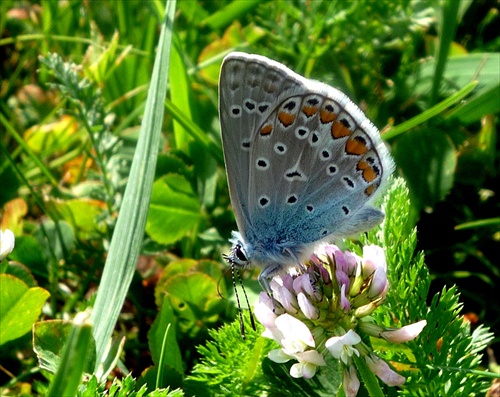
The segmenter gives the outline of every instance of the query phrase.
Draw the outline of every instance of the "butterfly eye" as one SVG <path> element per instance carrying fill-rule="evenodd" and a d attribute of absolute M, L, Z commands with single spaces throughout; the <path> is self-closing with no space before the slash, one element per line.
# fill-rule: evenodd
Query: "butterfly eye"
<path fill-rule="evenodd" d="M 241 245 L 237 245 L 234 250 L 234 254 L 239 261 L 244 262 L 248 262 L 248 259 Z"/>

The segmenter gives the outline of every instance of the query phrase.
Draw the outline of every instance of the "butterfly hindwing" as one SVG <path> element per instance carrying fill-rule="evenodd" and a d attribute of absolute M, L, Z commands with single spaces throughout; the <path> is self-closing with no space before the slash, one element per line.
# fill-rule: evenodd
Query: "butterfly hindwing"
<path fill-rule="evenodd" d="M 254 139 L 250 159 L 249 211 L 254 227 L 263 238 L 270 239 L 274 233 L 282 238 L 277 241 L 294 240 L 300 243 L 313 243 L 330 235 L 345 236 L 369 229 L 381 221 L 383 216 L 379 211 L 361 210 L 372 199 L 391 171 L 391 164 L 378 154 L 385 149 L 376 129 L 345 95 L 338 91 L 317 82 L 305 80 L 304 84 L 293 91 L 289 97 L 285 98 L 264 121 Z"/>

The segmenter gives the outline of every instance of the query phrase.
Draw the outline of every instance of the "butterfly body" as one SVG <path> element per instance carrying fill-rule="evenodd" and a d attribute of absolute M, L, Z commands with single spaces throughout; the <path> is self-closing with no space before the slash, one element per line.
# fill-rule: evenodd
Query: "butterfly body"
<path fill-rule="evenodd" d="M 227 260 L 234 266 L 254 265 L 262 269 L 259 279 L 264 289 L 269 290 L 268 281 L 273 275 L 301 265 L 319 242 L 337 237 L 344 237 L 368 230 L 383 220 L 384 214 L 370 204 L 382 189 L 393 169 L 393 164 L 376 128 L 347 96 L 338 90 L 325 84 L 302 77 L 281 64 L 261 56 L 235 52 L 226 57 L 222 66 L 219 87 L 221 130 L 230 194 L 239 232 L 233 232 L 233 248 Z"/>

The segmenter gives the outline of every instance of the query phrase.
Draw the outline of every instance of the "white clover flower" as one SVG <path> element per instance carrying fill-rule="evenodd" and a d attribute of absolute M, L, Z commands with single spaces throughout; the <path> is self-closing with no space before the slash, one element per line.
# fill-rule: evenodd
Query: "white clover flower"
<path fill-rule="evenodd" d="M 325 346 L 332 355 L 334 357 L 341 360 L 344 364 L 348 365 L 351 361 L 351 357 L 355 354 L 359 357 L 360 355 L 359 351 L 353 346 L 358 344 L 362 341 L 359 335 L 351 329 L 345 335 L 341 336 L 336 336 L 331 338 L 326 341 Z"/>
<path fill-rule="evenodd" d="M 288 314 L 284 314 L 277 317 L 275 321 L 275 326 L 282 333 L 283 339 L 279 342 L 283 345 L 283 350 L 288 354 L 293 354 L 304 351 L 309 347 L 314 348 L 316 345 L 313 337 L 308 327 L 301 321 Z"/>
<path fill-rule="evenodd" d="M 319 311 L 315 305 L 308 299 L 304 293 L 300 292 L 297 296 L 298 304 L 300 308 L 300 309 L 308 319 L 317 319 L 319 316 Z"/>
<path fill-rule="evenodd" d="M 295 378 L 303 377 L 307 379 L 311 378 L 315 375 L 318 366 L 326 366 L 326 362 L 321 354 L 315 350 L 309 350 L 302 353 L 298 353 L 294 356 L 299 362 L 291 366 L 290 372 L 291 376 Z"/>
<path fill-rule="evenodd" d="M 282 314 L 275 319 L 275 328 L 271 330 L 274 339 L 280 339 L 276 340 L 281 344 L 282 348 L 271 351 L 268 356 L 272 361 L 279 363 L 283 363 L 295 358 L 299 363 L 293 365 L 290 370 L 290 375 L 296 378 L 301 377 L 310 378 L 315 375 L 317 367 L 327 365 L 322 355 L 315 350 L 315 341 L 309 329 L 305 324 L 288 314 Z"/>
<path fill-rule="evenodd" d="M 2 260 L 13 251 L 15 244 L 15 238 L 14 234 L 11 230 L 7 229 L 4 231 L 0 231 L 0 261 Z"/>

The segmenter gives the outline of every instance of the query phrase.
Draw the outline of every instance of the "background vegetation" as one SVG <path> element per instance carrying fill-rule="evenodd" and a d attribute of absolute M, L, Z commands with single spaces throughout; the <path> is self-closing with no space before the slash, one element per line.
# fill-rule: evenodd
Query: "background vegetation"
<path fill-rule="evenodd" d="M 221 149 L 217 105 L 217 80 L 222 57 L 233 50 L 263 54 L 284 63 L 297 72 L 340 88 L 357 103 L 383 132 L 397 163 L 397 174 L 405 178 L 411 201 L 405 216 L 407 230 L 417 226 L 417 251 L 423 251 L 432 277 L 428 304 L 456 284 L 461 304 L 450 294 L 453 309 L 475 328 L 482 323 L 500 335 L 500 303 L 498 299 L 500 234 L 498 129 L 500 102 L 499 7 L 496 1 L 268 1 L 177 1 L 171 47 L 164 75 L 151 77 L 166 5 L 159 1 L 0 1 L 0 132 L 0 186 L 1 228 L 14 230 L 17 243 L 9 266 L 1 269 L 31 288 L 40 287 L 51 295 L 41 295 L 29 302 L 42 302 L 40 320 L 67 320 L 95 304 L 104 312 L 117 295 L 128 293 L 124 306 L 109 307 L 119 315 L 115 333 L 126 338 L 124 346 L 118 337 L 105 370 L 128 369 L 136 377 L 155 364 L 138 384 L 159 385 L 181 386 L 185 375 L 212 352 L 206 340 L 224 340 L 211 331 L 236 318 L 231 280 L 220 254 L 228 251 L 227 239 L 235 226 L 228 195 Z M 44 355 L 40 340 L 52 346 L 72 332 L 70 325 L 61 322 L 56 334 L 42 322 L 31 333 L 32 320 L 17 324 L 18 333 L 0 340 L 0 382 L 6 394 L 45 394 L 52 379 L 50 365 L 39 364 Z M 134 233 L 116 225 L 119 209 L 130 208 L 124 191 L 128 181 L 129 191 L 136 190 L 135 206 L 149 207 L 143 242 L 125 240 Z M 97 286 L 103 292 L 104 264 L 116 252 L 129 253 L 135 272 L 115 283 L 118 289 L 96 299 Z M 169 80 L 164 121 L 145 104 L 150 81 L 157 88 L 168 75 Z M 151 199 L 140 171 L 130 171 L 135 149 L 148 146 L 152 152 L 140 151 L 143 160 L 159 157 L 154 167 Z M 140 123 L 154 126 L 162 129 L 159 151 L 141 142 Z M 482 365 L 490 368 L 500 351 L 495 338 Z M 199 366 L 198 375 L 185 385 L 198 392 L 195 382 L 207 382 Z M 247 276 L 251 302 L 259 291 L 254 278 Z M 96 337 L 96 355 L 103 355 L 105 337 Z M 162 367 L 162 346 L 170 352 L 171 361 Z M 96 374 L 91 363 L 82 371 Z"/>

